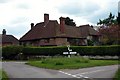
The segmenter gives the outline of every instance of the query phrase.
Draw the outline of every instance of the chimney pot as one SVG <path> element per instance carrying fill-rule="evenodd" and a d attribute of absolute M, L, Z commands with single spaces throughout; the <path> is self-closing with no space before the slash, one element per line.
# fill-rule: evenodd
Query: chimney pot
<path fill-rule="evenodd" d="M 34 26 L 34 23 L 31 23 L 31 30 Z"/>
<path fill-rule="evenodd" d="M 6 35 L 6 31 L 7 30 L 3 29 L 2 34 L 5 35 Z"/>
<path fill-rule="evenodd" d="M 49 14 L 45 13 L 44 16 L 44 24 L 46 25 L 49 21 Z"/>

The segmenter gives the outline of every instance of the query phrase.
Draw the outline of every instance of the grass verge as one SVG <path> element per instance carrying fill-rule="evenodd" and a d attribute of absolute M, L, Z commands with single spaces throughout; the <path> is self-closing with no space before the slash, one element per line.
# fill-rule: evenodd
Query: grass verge
<path fill-rule="evenodd" d="M 114 80 L 120 80 L 120 68 L 119 68 L 115 75 Z"/>
<path fill-rule="evenodd" d="M 7 76 L 6 72 L 0 69 L 0 78 L 3 78 L 0 80 L 8 80 L 8 76 Z"/>
<path fill-rule="evenodd" d="M 56 69 L 73 69 L 84 68 L 88 67 L 101 66 L 111 65 L 118 64 L 118 60 L 90 60 L 85 58 L 79 57 L 76 57 L 72 58 L 49 58 L 37 61 L 28 61 L 28 63 L 25 63 L 32 66 L 40 67 L 41 68 Z"/>

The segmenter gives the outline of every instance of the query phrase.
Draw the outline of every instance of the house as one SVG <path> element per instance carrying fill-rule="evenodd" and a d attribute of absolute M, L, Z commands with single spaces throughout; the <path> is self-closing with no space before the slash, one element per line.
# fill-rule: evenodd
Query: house
<path fill-rule="evenodd" d="M 12 35 L 6 35 L 6 30 L 4 28 L 1 35 L 2 39 L 1 37 L 2 41 L 1 39 L 2 43 L 0 43 L 0 45 L 4 46 L 13 45 L 19 45 L 19 40 Z"/>
<path fill-rule="evenodd" d="M 78 26 L 70 26 L 65 24 L 65 18 L 63 17 L 58 18 L 60 19 L 60 24 L 56 21 L 58 20 L 49 20 L 49 14 L 44 14 L 44 22 L 37 23 L 35 26 L 34 23 L 31 23 L 31 28 L 25 35 L 20 38 L 20 40 L 19 40 L 21 45 L 25 45 L 38 46 L 58 46 L 73 45 L 87 45 L 87 38 L 89 37 L 91 39 L 95 39 L 93 38 L 97 39 L 99 38 L 99 34 L 98 33 L 95 29 L 88 25 Z"/>

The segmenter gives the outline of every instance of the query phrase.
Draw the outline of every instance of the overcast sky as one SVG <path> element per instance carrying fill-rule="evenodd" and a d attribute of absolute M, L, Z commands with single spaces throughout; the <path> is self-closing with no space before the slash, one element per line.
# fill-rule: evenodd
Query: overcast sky
<path fill-rule="evenodd" d="M 63 16 L 64 17 L 69 17 L 73 19 L 76 22 L 77 26 L 86 24 L 95 25 L 98 21 L 99 19 L 103 19 L 107 17 L 111 11 L 114 15 L 118 16 L 117 15 L 118 9 L 118 1 L 120 1 L 120 0 L 0 0 L 0 31 L 2 34 L 2 30 L 5 29 L 6 29 L 7 33 L 13 35 L 19 39 L 21 37 L 29 30 L 30 30 L 30 23 L 35 23 L 43 22 L 44 17 L 44 13 L 48 13 L 50 17 L 50 20 L 58 20 L 59 23 L 59 17 Z"/>

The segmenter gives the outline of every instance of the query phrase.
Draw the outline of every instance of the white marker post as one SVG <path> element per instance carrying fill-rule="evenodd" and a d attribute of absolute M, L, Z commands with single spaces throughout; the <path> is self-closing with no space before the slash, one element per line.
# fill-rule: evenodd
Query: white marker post
<path fill-rule="evenodd" d="M 68 58 L 72 57 L 70 55 L 70 51 L 72 51 L 72 49 L 70 49 L 70 45 L 67 45 L 68 49 Z"/>
<path fill-rule="evenodd" d="M 70 49 L 70 45 L 67 45 L 68 51 L 69 52 L 64 52 L 62 53 L 66 55 L 67 53 L 68 57 L 68 58 L 72 57 L 69 55 L 73 54 L 77 54 L 77 52 L 72 52 L 72 49 Z"/>

